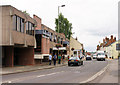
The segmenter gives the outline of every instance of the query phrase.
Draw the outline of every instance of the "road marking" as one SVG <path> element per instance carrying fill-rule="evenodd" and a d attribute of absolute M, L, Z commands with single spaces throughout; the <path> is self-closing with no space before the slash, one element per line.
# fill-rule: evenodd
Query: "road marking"
<path fill-rule="evenodd" d="M 57 72 L 44 75 L 36 76 L 39 78 L 40 77 L 52 75 L 64 72 L 66 71 L 60 71 L 62 72 Z"/>
<path fill-rule="evenodd" d="M 38 78 L 41 77 L 46 76 L 44 75 L 41 75 L 37 76 Z"/>
<path fill-rule="evenodd" d="M 48 75 L 53 75 L 57 73 L 51 73 L 49 74 L 45 74 Z"/>
<path fill-rule="evenodd" d="M 8 81 L 8 83 L 12 83 L 12 81 Z"/>
<path fill-rule="evenodd" d="M 20 78 L 9 81 L 5 81 L 1 83 L 11 83 L 15 81 L 18 81 L 22 79 L 23 80 L 24 79 L 28 79 L 28 77 L 22 77 L 24 78 Z M 37 76 L 37 78 L 38 78 L 51 75 L 57 74 L 62 72 L 66 72 L 64 71 L 59 71 L 61 72 L 49 73 L 51 74 L 41 75 Z M 36 76 L 30 76 L 29 79 L 32 78 L 36 78 Z"/>
<path fill-rule="evenodd" d="M 17 70 L 18 72 L 23 70 Z"/>
<path fill-rule="evenodd" d="M 108 65 L 105 67 L 100 71 L 87 80 L 80 82 L 81 83 L 87 83 L 93 80 L 99 76 L 106 71 L 109 65 L 109 62 Z"/>

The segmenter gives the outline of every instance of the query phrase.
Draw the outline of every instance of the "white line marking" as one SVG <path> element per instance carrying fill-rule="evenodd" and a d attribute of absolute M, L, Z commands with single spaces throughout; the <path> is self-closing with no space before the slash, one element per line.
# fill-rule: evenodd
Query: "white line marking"
<path fill-rule="evenodd" d="M 51 75 L 57 74 L 63 72 L 64 72 L 66 71 L 61 71 L 61 72 L 57 72 L 44 75 L 34 76 L 30 76 L 29 78 L 35 78 L 37 77 L 38 78 Z M 27 78 L 29 77 L 22 77 L 24 78 L 20 78 L 9 81 L 5 81 L 1 83 L 11 83 L 15 81 L 18 81 L 22 79 L 29 79 Z"/>
<path fill-rule="evenodd" d="M 45 74 L 48 75 L 53 75 L 57 73 L 51 73 L 49 74 Z"/>
<path fill-rule="evenodd" d="M 41 75 L 37 76 L 38 78 L 41 77 L 46 76 L 44 75 Z"/>
<path fill-rule="evenodd" d="M 8 81 L 8 83 L 12 83 L 12 81 Z"/>

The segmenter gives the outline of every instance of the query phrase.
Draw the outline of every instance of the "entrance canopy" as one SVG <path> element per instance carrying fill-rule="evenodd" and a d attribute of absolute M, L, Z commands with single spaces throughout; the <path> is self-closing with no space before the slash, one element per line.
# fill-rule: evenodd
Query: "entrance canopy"
<path fill-rule="evenodd" d="M 66 50 L 66 47 L 58 47 L 60 48 L 53 47 L 53 50 Z"/>

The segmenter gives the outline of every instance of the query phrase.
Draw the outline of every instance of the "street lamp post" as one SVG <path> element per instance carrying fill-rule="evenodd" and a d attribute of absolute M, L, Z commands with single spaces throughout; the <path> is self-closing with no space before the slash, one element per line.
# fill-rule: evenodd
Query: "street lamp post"
<path fill-rule="evenodd" d="M 65 5 L 60 5 L 62 6 L 58 6 L 58 34 L 59 32 L 59 8 L 61 7 L 65 7 Z"/>
<path fill-rule="evenodd" d="M 61 7 L 65 7 L 65 5 L 60 5 L 62 6 L 58 6 L 58 34 L 59 32 L 59 8 Z M 59 47 L 58 49 L 58 56 L 59 54 Z"/>

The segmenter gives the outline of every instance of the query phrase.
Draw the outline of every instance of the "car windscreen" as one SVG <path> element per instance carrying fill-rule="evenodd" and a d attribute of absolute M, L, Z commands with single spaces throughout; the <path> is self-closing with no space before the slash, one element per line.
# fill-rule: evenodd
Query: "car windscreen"
<path fill-rule="evenodd" d="M 87 55 L 86 57 L 92 57 L 88 55 Z"/>
<path fill-rule="evenodd" d="M 68 60 L 75 60 L 79 58 L 76 57 L 72 57 Z"/>
<path fill-rule="evenodd" d="M 99 53 L 96 55 L 106 55 L 103 53 Z"/>

